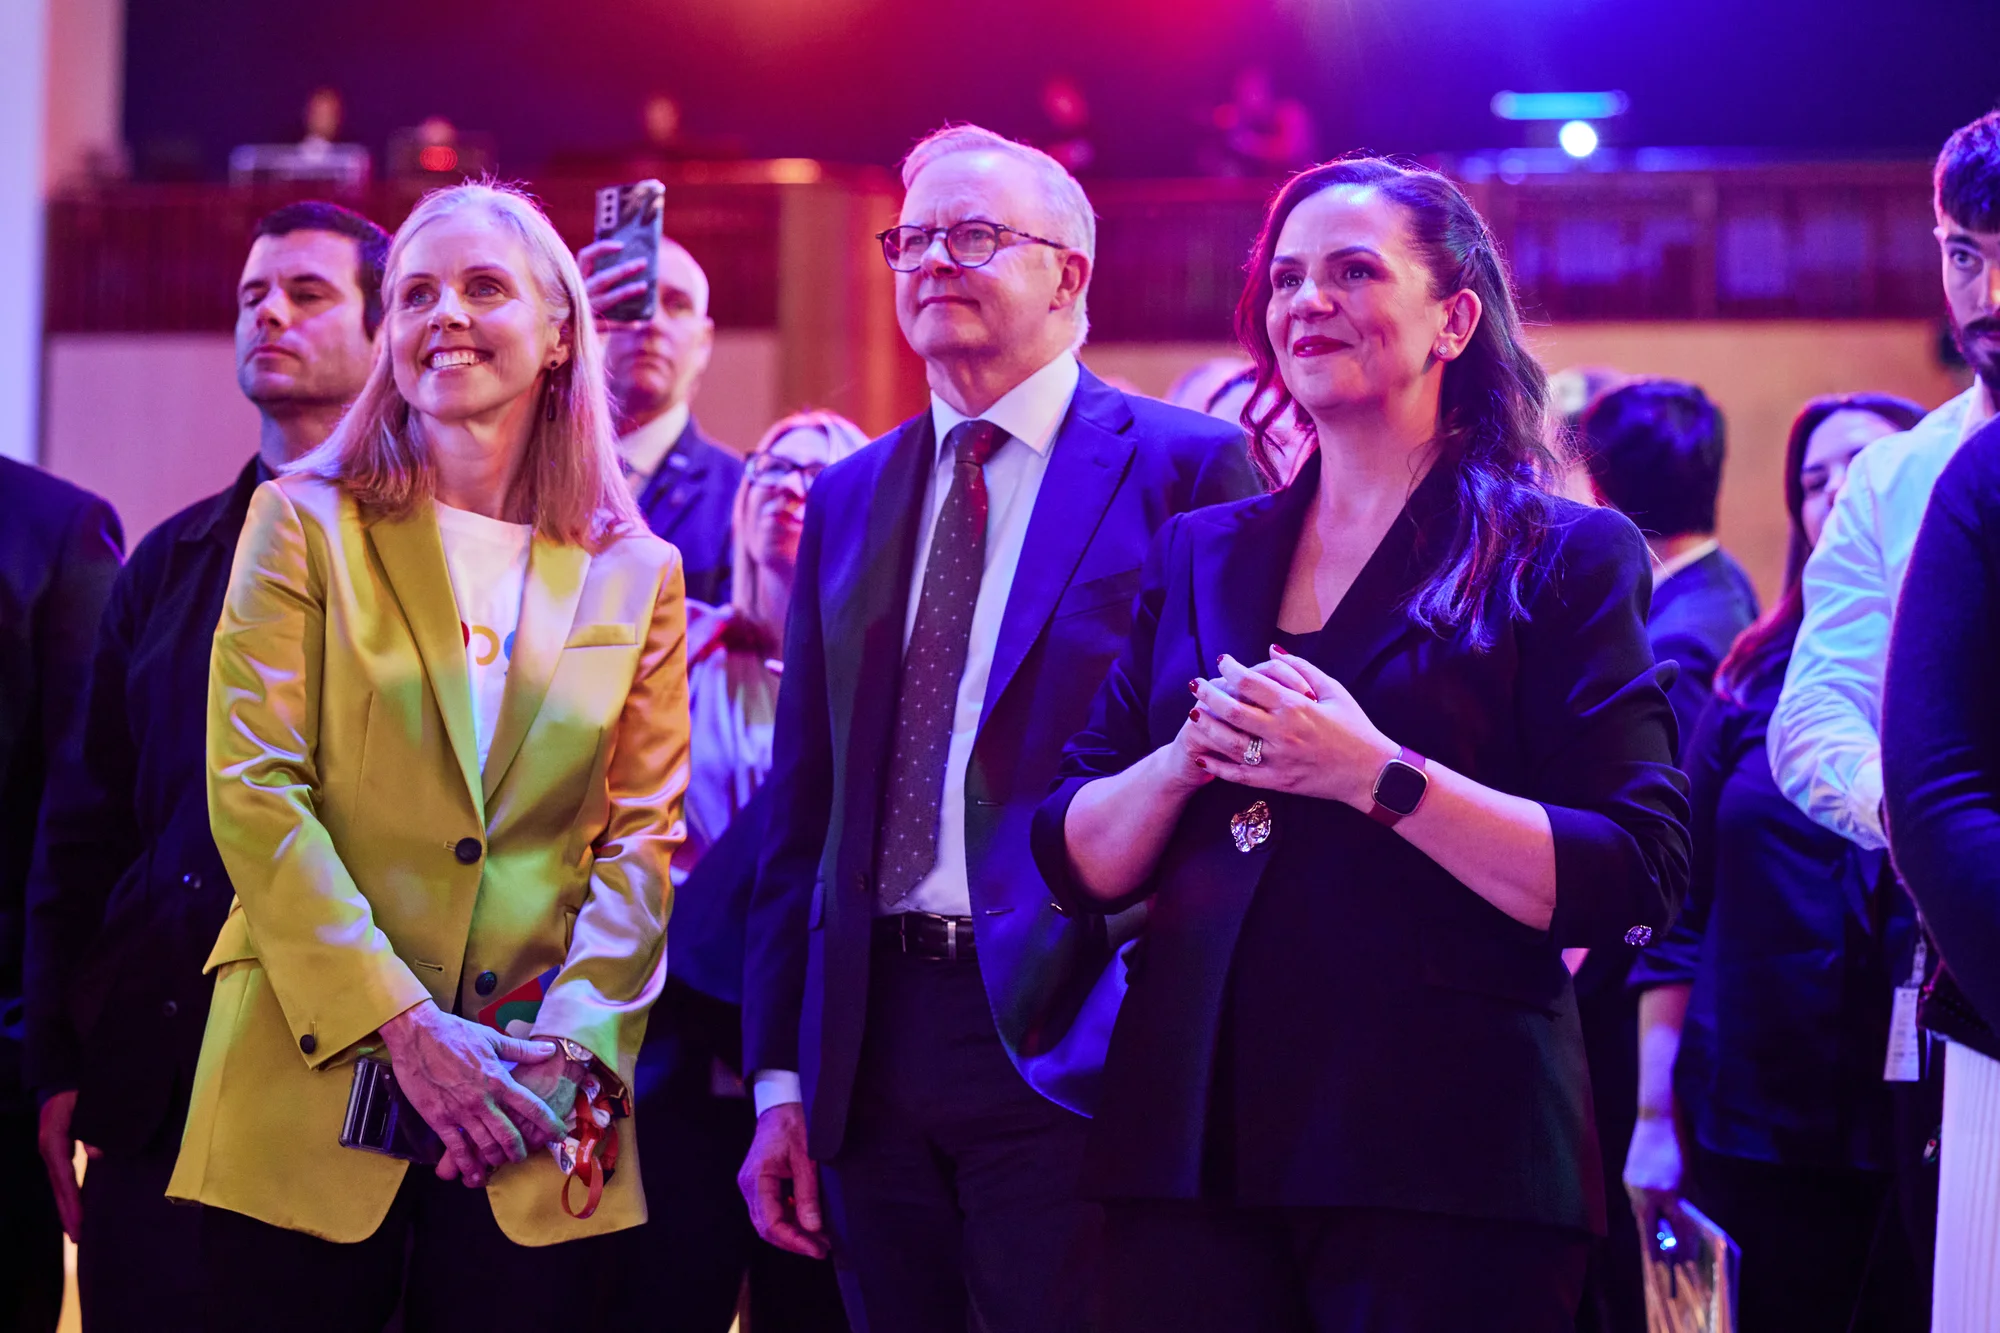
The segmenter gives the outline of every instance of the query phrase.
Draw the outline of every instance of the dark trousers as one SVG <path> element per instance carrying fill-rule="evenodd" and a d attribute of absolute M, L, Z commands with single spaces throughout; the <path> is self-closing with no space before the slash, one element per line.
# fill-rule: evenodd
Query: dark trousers
<path fill-rule="evenodd" d="M 1909 1247 L 1887 1173 L 1790 1167 L 1719 1155 L 1695 1147 L 1690 1164 L 1690 1195 L 1737 1243 L 1742 1253 L 1738 1297 L 1739 1328 L 1745 1333 L 1860 1333 L 1922 1333 L 1929 1325 L 1927 1305 L 1917 1294 Z"/>
<path fill-rule="evenodd" d="M 218 1333 L 260 1333 L 277 1328 L 292 1333 L 373 1333 L 386 1327 L 402 1302 L 402 1327 L 412 1333 L 490 1333 L 510 1329 L 591 1329 L 611 1326 L 604 1317 L 618 1256 L 618 1233 L 539 1247 L 519 1246 L 505 1237 L 494 1218 L 485 1190 L 439 1180 L 428 1168 L 411 1167 L 382 1227 L 361 1243 L 335 1243 L 215 1207 L 202 1209 L 201 1246 L 209 1328 Z"/>
<path fill-rule="evenodd" d="M 110 1152 L 88 1163 L 82 1190 L 83 1219 L 78 1254 L 78 1287 L 84 1333 L 201 1333 L 206 1327 L 200 1244 L 202 1209 L 170 1202 L 164 1197 L 178 1151 L 184 1115 L 174 1115 L 163 1124 L 155 1142 L 140 1151 Z"/>
<path fill-rule="evenodd" d="M 1930 1309 L 1935 1255 L 1939 1193 L 1938 1138 L 1941 1131 L 1945 1042 L 1925 1035 L 1927 1049 L 1920 1082 L 1894 1084 L 1890 1088 L 1892 1185 L 1916 1275 L 1916 1298 L 1927 1313 Z"/>
<path fill-rule="evenodd" d="M 926 961 L 878 945 L 873 953 L 867 1023 L 843 1148 L 821 1173 L 843 1295 L 856 1333 L 950 1333 L 972 1327 L 987 1333 L 1062 1333 L 1090 1328 L 1101 1238 L 1101 1211 L 1076 1197 L 1086 1122 L 1036 1095 L 1015 1070 L 998 1039 L 976 961 Z"/>
<path fill-rule="evenodd" d="M 832 1264 L 784 1252 L 757 1238 L 734 1180 L 754 1131 L 754 1113 L 747 1098 L 718 1088 L 718 1064 L 725 1056 L 697 997 L 671 985 L 652 1015 L 633 1086 L 649 1222 L 618 1237 L 625 1252 L 616 1278 L 619 1295 L 612 1326 L 624 1333 L 728 1333 L 747 1277 L 749 1322 L 755 1333 L 844 1333 L 846 1323 Z M 715 1006 L 727 1010 L 726 1022 L 740 1022 L 734 1006 Z"/>
<path fill-rule="evenodd" d="M 37 1115 L 30 1099 L 7 1096 L 7 1110 L 0 1113 L 0 1333 L 49 1333 L 56 1328 L 62 1299 L 63 1283 L 62 1235 L 48 1178 L 37 1148 Z"/>
<path fill-rule="evenodd" d="M 1622 1181 L 1624 1163 L 1637 1118 L 1637 996 L 1624 985 L 1635 951 L 1623 945 L 1593 950 L 1577 977 L 1579 1015 L 1589 1070 L 1602 1173 L 1607 1233 L 1593 1245 L 1576 1326 L 1584 1333 L 1646 1333 L 1640 1232 Z"/>
<path fill-rule="evenodd" d="M 1378 1209 L 1338 1208 L 1248 1208 L 1198 1201 L 1123 1201 L 1106 1204 L 1105 1333 L 1456 1333 L 1567 1333 L 1572 1327 L 1592 1239 L 1586 1233 L 1553 1227 Z"/>

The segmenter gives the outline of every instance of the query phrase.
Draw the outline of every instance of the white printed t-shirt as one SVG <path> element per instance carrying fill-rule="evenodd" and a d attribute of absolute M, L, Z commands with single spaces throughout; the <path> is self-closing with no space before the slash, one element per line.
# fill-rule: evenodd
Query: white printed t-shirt
<path fill-rule="evenodd" d="M 462 639 L 465 645 L 478 759 L 483 772 L 500 711 L 520 613 L 532 543 L 532 526 L 504 522 L 439 503 L 435 506 L 449 576 L 459 614 Z"/>

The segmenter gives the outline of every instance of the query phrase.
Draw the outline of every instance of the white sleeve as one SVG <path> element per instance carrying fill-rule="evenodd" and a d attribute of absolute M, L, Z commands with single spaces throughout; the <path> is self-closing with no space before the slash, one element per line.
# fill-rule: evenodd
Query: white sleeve
<path fill-rule="evenodd" d="M 1880 707 L 1895 599 L 1882 558 L 1880 497 L 1865 453 L 1849 476 L 1803 573 L 1804 613 L 1781 696 L 1767 733 L 1767 751 L 1774 779 L 1784 795 L 1815 821 L 1868 849 L 1886 846 L 1881 820 Z"/>
<path fill-rule="evenodd" d="M 752 1099 L 756 1115 L 760 1116 L 772 1106 L 802 1102 L 802 1088 L 799 1074 L 793 1070 L 754 1070 L 751 1080 Z"/>

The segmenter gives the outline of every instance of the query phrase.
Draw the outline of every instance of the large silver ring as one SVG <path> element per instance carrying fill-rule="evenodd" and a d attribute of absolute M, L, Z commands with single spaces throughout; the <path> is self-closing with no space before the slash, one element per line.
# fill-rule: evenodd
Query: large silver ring
<path fill-rule="evenodd" d="M 1240 760 L 1244 766 L 1256 766 L 1261 764 L 1263 759 L 1262 751 L 1263 743 L 1262 738 L 1251 738 Z"/>

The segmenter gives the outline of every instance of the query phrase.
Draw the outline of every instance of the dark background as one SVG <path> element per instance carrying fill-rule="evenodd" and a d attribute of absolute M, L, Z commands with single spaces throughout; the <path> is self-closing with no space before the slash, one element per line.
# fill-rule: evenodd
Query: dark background
<path fill-rule="evenodd" d="M 639 139 L 639 105 L 656 88 L 675 94 L 695 136 L 733 136 L 748 155 L 890 163 L 920 134 L 951 117 L 1035 138 L 1039 80 L 1061 70 L 1078 77 L 1094 106 L 1101 175 L 1175 175 L 1191 170 L 1199 116 L 1223 97 L 1235 67 L 1261 61 L 1315 113 L 1323 155 L 1358 146 L 1409 153 L 1467 151 L 1523 143 L 1523 129 L 1494 120 L 1487 105 L 1495 90 L 1625 89 L 1633 111 L 1605 128 L 1607 144 L 1736 147 L 1797 154 L 1929 156 L 1949 131 L 2000 98 L 2000 0 L 982 0 L 327 0 L 299 5 L 252 0 L 129 0 L 125 124 L 141 173 L 221 174 L 231 145 L 296 138 L 304 95 L 320 83 L 339 87 L 349 108 L 346 136 L 380 153 L 390 132 L 434 113 L 495 136 L 502 171 L 532 173 L 564 149 L 616 147 Z"/>

